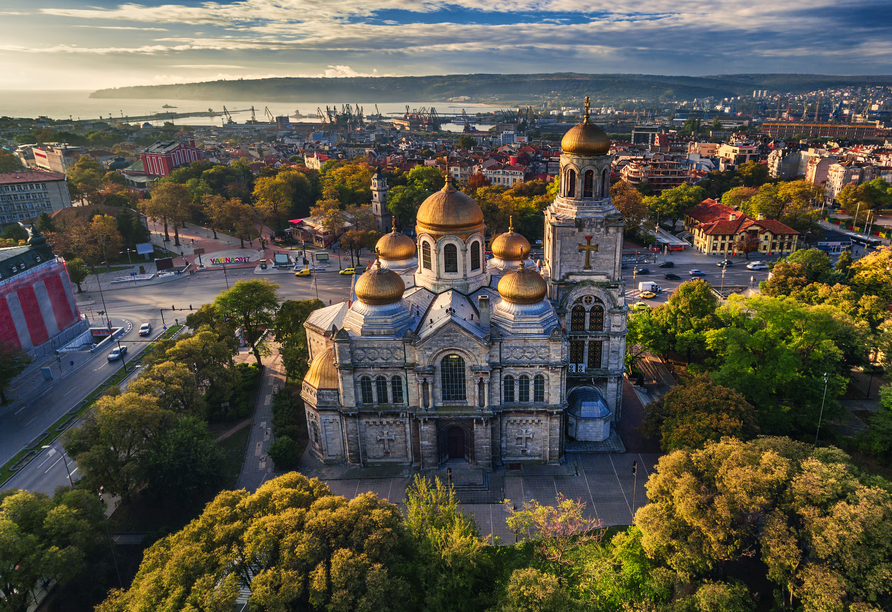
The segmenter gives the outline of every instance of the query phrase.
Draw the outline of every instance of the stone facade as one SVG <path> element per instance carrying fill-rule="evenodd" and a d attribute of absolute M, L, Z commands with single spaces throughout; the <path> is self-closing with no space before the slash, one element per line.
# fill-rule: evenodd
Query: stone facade
<path fill-rule="evenodd" d="M 569 431 L 576 439 L 606 440 L 620 414 L 627 311 L 620 273 L 623 223 L 609 197 L 610 156 L 583 157 L 565 154 L 561 157 L 563 189 L 545 216 L 545 262 L 540 276 L 530 272 L 531 262 L 487 262 L 481 255 L 485 229 L 481 223 L 418 232 L 417 257 L 411 263 L 382 261 L 376 282 L 404 287 L 401 298 L 389 299 L 384 293 L 360 292 L 357 280 L 357 300 L 317 310 L 305 322 L 312 365 L 303 385 L 311 450 L 320 461 L 360 465 L 402 464 L 428 470 L 456 460 L 485 470 L 509 462 L 559 463 L 563 458 Z M 448 186 L 434 196 L 472 221 L 480 207 Z M 568 404 L 568 393 L 579 386 L 588 389 L 586 397 L 601 402 L 603 415 L 592 417 L 587 403 L 581 410 Z M 450 215 L 429 212 L 428 228 Z"/>

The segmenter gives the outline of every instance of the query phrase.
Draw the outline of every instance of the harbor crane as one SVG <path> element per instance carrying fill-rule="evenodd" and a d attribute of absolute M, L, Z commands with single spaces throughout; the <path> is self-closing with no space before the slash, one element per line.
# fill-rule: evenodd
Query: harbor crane
<path fill-rule="evenodd" d="M 224 123 L 225 124 L 234 124 L 235 122 L 232 118 L 232 117 L 224 104 L 223 109 L 223 114 L 225 118 Z"/>
<path fill-rule="evenodd" d="M 268 107 L 265 106 L 264 111 L 266 116 L 270 121 L 271 125 L 276 123 L 275 118 Z"/>

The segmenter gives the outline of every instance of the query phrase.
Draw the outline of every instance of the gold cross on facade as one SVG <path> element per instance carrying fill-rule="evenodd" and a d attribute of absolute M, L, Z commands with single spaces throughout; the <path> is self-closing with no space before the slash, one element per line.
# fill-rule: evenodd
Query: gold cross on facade
<path fill-rule="evenodd" d="M 585 262 L 584 269 L 591 269 L 590 258 L 591 252 L 598 252 L 598 244 L 592 245 L 591 242 L 592 236 L 585 236 L 586 245 L 578 245 L 578 252 L 585 251 Z"/>

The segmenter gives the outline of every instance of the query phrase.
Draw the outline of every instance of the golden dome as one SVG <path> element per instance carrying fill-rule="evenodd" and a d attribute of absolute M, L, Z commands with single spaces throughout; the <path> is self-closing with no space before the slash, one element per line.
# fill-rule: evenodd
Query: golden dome
<path fill-rule="evenodd" d="M 530 253 L 530 244 L 526 238 L 521 235 L 514 232 L 512 219 L 509 226 L 509 231 L 498 235 L 491 243 L 490 247 L 494 257 L 504 261 L 520 261 L 523 257 L 523 252 Z"/>
<path fill-rule="evenodd" d="M 318 354 L 313 360 L 304 378 L 304 382 L 312 386 L 318 390 L 338 390 L 338 377 L 337 370 L 334 363 L 334 348 L 329 348 Z"/>
<path fill-rule="evenodd" d="M 375 250 L 381 258 L 391 261 L 397 261 L 410 259 L 414 257 L 416 253 L 416 244 L 411 238 L 401 233 L 397 232 L 394 218 L 394 224 L 392 232 L 381 237 L 376 244 Z"/>
<path fill-rule="evenodd" d="M 522 264 L 520 269 L 505 274 L 498 283 L 498 292 L 505 301 L 515 304 L 534 304 L 542 301 L 546 294 L 547 288 L 544 280 L 538 272 L 532 269 L 527 269 Z"/>
<path fill-rule="evenodd" d="M 586 97 L 584 118 L 582 123 L 571 128 L 564 136 L 561 142 L 561 148 L 564 153 L 582 156 L 600 156 L 609 154 L 610 140 L 603 128 L 589 122 L 589 98 Z"/>
<path fill-rule="evenodd" d="M 447 234 L 482 231 L 484 220 L 482 210 L 474 200 L 454 187 L 451 182 L 451 177 L 447 173 L 446 182 L 443 189 L 431 195 L 421 204 L 416 215 L 417 233 Z"/>
<path fill-rule="evenodd" d="M 370 305 L 384 305 L 396 303 L 401 299 L 405 288 L 405 284 L 401 277 L 396 273 L 380 266 L 380 261 L 376 261 L 375 267 L 361 275 L 357 281 L 355 287 L 356 296 L 362 303 Z"/>

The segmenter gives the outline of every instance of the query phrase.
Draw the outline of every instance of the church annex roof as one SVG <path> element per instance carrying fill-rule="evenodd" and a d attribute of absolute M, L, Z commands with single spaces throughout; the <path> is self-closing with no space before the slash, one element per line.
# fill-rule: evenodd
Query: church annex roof
<path fill-rule="evenodd" d="M 343 325 L 344 318 L 349 308 L 347 302 L 342 302 L 330 306 L 322 308 L 311 313 L 306 320 L 306 324 L 312 326 L 322 333 L 330 331 L 333 326 L 340 329 Z"/>

